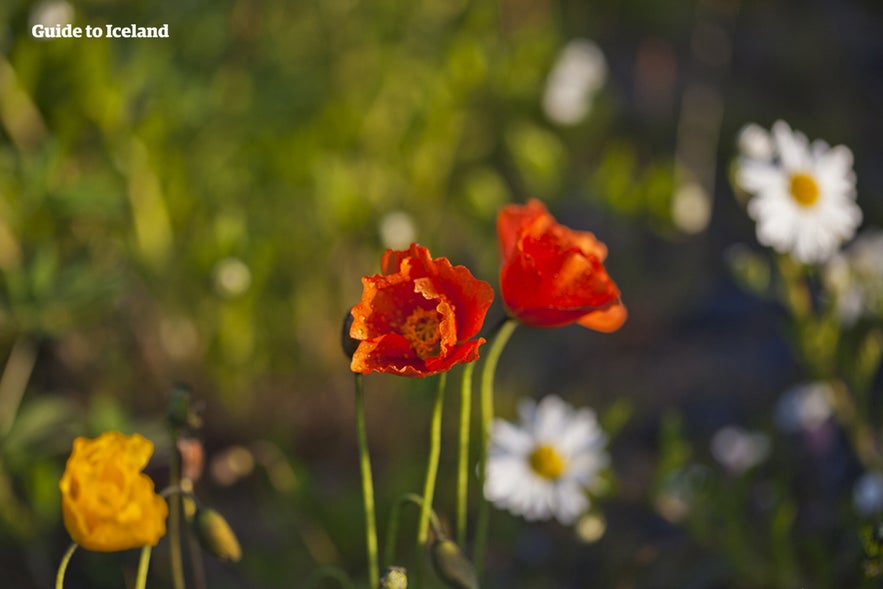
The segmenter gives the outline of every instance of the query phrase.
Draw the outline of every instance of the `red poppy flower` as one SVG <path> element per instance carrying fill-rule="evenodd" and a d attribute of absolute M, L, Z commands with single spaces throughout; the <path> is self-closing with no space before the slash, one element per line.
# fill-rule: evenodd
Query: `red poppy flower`
<path fill-rule="evenodd" d="M 602 264 L 607 254 L 606 246 L 588 232 L 575 231 L 559 224 L 540 201 L 532 199 L 525 205 L 510 205 L 503 208 L 498 217 L 498 234 L 502 251 L 501 288 L 503 300 L 509 311 L 523 323 L 537 327 L 560 327 L 575 322 L 592 329 L 605 332 L 615 331 L 624 323 L 627 313 L 620 299 L 619 290 Z"/>
<path fill-rule="evenodd" d="M 408 250 L 387 250 L 381 259 L 382 274 L 363 277 L 363 299 L 350 311 L 353 319 L 349 334 L 359 343 L 352 357 L 351 370 L 358 373 L 382 372 L 414 377 L 423 377 L 449 370 L 455 364 L 474 361 L 478 358 L 478 348 L 486 339 L 471 339 L 479 332 L 494 295 L 489 283 L 476 279 L 465 266 L 454 266 L 445 258 L 431 259 L 428 249 L 413 243 Z"/>

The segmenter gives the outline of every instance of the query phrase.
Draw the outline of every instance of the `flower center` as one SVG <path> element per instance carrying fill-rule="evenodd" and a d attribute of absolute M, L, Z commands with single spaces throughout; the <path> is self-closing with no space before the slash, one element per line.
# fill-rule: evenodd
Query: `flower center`
<path fill-rule="evenodd" d="M 802 206 L 807 207 L 812 206 L 818 200 L 820 191 L 818 185 L 811 175 L 803 173 L 798 173 L 791 176 L 790 185 L 790 192 L 795 201 Z"/>
<path fill-rule="evenodd" d="M 439 354 L 440 348 L 440 341 L 439 320 L 438 313 L 434 310 L 416 308 L 407 318 L 402 325 L 401 333 L 410 343 L 413 349 L 422 360 Z"/>
<path fill-rule="evenodd" d="M 550 480 L 554 480 L 560 477 L 566 468 L 565 459 L 552 447 L 548 445 L 540 444 L 531 452 L 529 459 L 529 464 L 533 471 L 542 477 Z"/>

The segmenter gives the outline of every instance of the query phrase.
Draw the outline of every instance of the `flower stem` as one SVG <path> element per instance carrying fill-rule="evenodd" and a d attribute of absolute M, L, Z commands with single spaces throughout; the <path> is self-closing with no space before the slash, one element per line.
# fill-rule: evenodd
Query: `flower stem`
<path fill-rule="evenodd" d="M 866 470 L 875 471 L 883 468 L 883 460 L 874 437 L 873 430 L 857 409 L 852 395 L 849 389 L 843 381 L 837 380 L 831 383 L 832 391 L 832 407 L 837 420 L 844 429 L 852 444 L 855 454 Z"/>
<path fill-rule="evenodd" d="M 366 547 L 368 563 L 369 585 L 370 589 L 377 589 L 379 582 L 378 549 L 374 496 L 373 479 L 367 440 L 365 413 L 365 406 L 361 374 L 355 374 L 357 432 L 362 486 L 362 492 L 365 514 Z"/>
<path fill-rule="evenodd" d="M 472 379 L 474 368 L 474 362 L 467 363 L 462 372 L 460 408 L 460 430 L 457 487 L 456 532 L 458 546 L 465 546 L 466 537 L 468 489 L 469 474 L 468 476 L 470 432 L 472 393 Z"/>
<path fill-rule="evenodd" d="M 181 540 L 182 528 L 181 524 L 183 503 L 180 493 L 172 493 L 168 498 L 169 506 L 168 529 L 171 573 L 174 589 L 185 589 L 182 546 Z M 170 463 L 169 487 L 175 489 L 181 489 L 181 461 L 178 448 L 178 439 L 179 431 L 178 427 L 173 427 L 171 439 L 172 443 Z"/>
<path fill-rule="evenodd" d="M 63 556 L 58 568 L 55 589 L 62 589 L 65 575 L 66 569 L 72 556 L 78 546 L 77 542 L 73 542 Z"/>
<path fill-rule="evenodd" d="M 479 484 L 482 495 L 482 499 L 479 504 L 479 509 L 476 533 L 475 562 L 477 576 L 481 578 L 483 571 L 488 535 L 490 513 L 489 504 L 484 498 L 484 486 L 486 473 L 487 453 L 494 416 L 494 381 L 497 364 L 502 352 L 518 324 L 517 320 L 509 318 L 501 325 L 485 359 L 482 371 L 480 385 L 480 403 L 482 427 L 481 432 L 482 436 L 479 457 Z"/>
<path fill-rule="evenodd" d="M 137 574 L 135 589 L 145 589 L 149 566 L 149 562 L 150 560 L 152 547 L 149 545 L 145 545 L 142 549 L 139 562 L 139 566 Z"/>
<path fill-rule="evenodd" d="M 416 589 L 422 589 L 422 578 L 424 553 L 428 538 L 429 525 L 440 455 L 442 412 L 446 379 L 446 373 L 440 373 L 438 381 L 438 388 L 434 405 L 430 429 L 430 446 L 421 508 L 418 522 L 417 541 L 417 554 L 415 583 Z"/>

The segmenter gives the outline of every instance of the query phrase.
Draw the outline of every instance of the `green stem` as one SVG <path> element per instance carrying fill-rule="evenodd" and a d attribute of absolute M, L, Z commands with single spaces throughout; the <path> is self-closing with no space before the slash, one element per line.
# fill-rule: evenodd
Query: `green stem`
<path fill-rule="evenodd" d="M 152 546 L 146 544 L 142 549 L 139 562 L 139 566 L 137 574 L 135 589 L 145 589 L 147 579 Z"/>
<path fill-rule="evenodd" d="M 373 480 L 367 439 L 365 413 L 365 406 L 361 374 L 355 374 L 356 400 L 355 404 L 360 465 L 365 518 L 366 547 L 369 572 L 369 588 L 377 589 L 379 582 L 378 547 L 375 510 Z"/>
<path fill-rule="evenodd" d="M 73 542 L 63 556 L 58 568 L 55 589 L 62 589 L 65 575 L 66 569 L 72 556 L 78 546 L 77 542 Z"/>
<path fill-rule="evenodd" d="M 423 495 L 423 500 L 420 512 L 417 535 L 417 558 L 415 570 L 415 585 L 417 589 L 422 589 L 422 578 L 424 553 L 428 538 L 429 525 L 440 455 L 442 412 L 446 379 L 446 373 L 440 373 L 438 381 L 438 387 L 432 415 L 430 430 L 430 449 L 427 461 L 427 467 Z"/>
<path fill-rule="evenodd" d="M 866 470 L 875 471 L 883 469 L 883 461 L 873 431 L 862 414 L 858 410 L 850 391 L 844 382 L 837 380 L 831 382 L 832 394 L 831 404 L 837 420 L 846 432 L 852 444 L 854 452 Z"/>
<path fill-rule="evenodd" d="M 777 257 L 779 271 L 784 280 L 784 293 L 785 301 L 794 317 L 801 321 L 810 318 L 812 314 L 812 302 L 803 267 L 788 256 L 781 255 Z"/>
<path fill-rule="evenodd" d="M 472 379 L 474 368 L 474 362 L 467 363 L 462 371 L 460 410 L 460 428 L 457 489 L 456 532 L 458 546 L 465 546 L 466 536 L 466 530 L 468 491 L 468 476 L 472 390 Z"/>
<path fill-rule="evenodd" d="M 169 506 L 168 529 L 171 573 L 174 589 L 185 589 L 185 583 L 183 565 L 183 558 L 181 538 L 182 501 L 181 494 L 176 492 L 171 494 L 168 498 Z M 177 427 L 173 427 L 171 439 L 172 443 L 170 463 L 170 489 L 181 489 L 181 464 L 177 441 L 179 431 Z"/>
<path fill-rule="evenodd" d="M 501 353 L 518 324 L 517 320 L 510 318 L 502 324 L 487 354 L 482 370 L 480 385 L 480 403 L 482 427 L 482 436 L 479 457 L 479 484 L 482 494 L 482 498 L 480 502 L 476 532 L 475 563 L 477 574 L 480 580 L 483 572 L 489 528 L 490 510 L 488 502 L 484 498 L 484 485 L 486 472 L 487 455 L 494 416 L 494 381 L 496 369 Z"/>

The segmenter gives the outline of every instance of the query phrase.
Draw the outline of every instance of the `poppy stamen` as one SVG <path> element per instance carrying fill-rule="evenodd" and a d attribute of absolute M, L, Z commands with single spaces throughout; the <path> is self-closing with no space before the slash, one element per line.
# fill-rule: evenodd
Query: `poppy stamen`
<path fill-rule="evenodd" d="M 419 357 L 424 360 L 429 357 L 438 355 L 440 351 L 440 342 L 441 336 L 439 328 L 439 315 L 437 311 L 418 307 L 406 318 L 401 327 L 401 333 L 410 343 L 412 348 Z"/>

